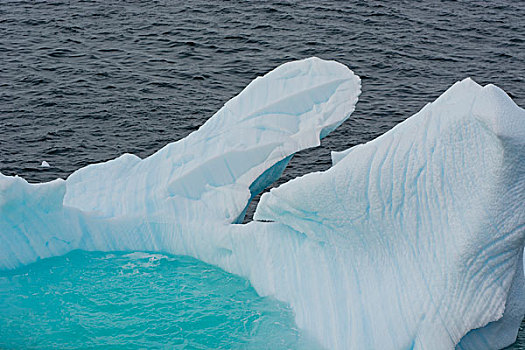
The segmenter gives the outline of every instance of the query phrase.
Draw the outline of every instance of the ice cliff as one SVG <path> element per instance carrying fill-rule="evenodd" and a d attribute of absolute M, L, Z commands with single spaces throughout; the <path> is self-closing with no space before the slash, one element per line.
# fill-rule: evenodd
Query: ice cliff
<path fill-rule="evenodd" d="M 513 342 L 525 311 L 523 252 L 525 236 L 525 113 L 501 90 L 491 84 L 483 87 L 468 79 L 454 85 L 438 99 L 376 140 L 333 155 L 334 166 L 325 172 L 309 174 L 289 182 L 263 196 L 255 214 L 255 222 L 239 225 L 250 199 L 279 177 L 291 156 L 299 150 L 318 145 L 320 139 L 351 115 L 360 92 L 360 79 L 342 64 L 314 58 L 285 64 L 253 82 L 194 133 L 143 160 L 128 154 L 108 162 L 89 166 L 72 174 L 68 179 L 32 185 L 19 177 L 0 176 L 0 269 L 8 269 L 75 249 L 98 250 L 145 250 L 190 255 L 249 279 L 260 295 L 271 295 L 292 305 L 298 325 L 307 330 L 329 349 L 499 349 Z"/>

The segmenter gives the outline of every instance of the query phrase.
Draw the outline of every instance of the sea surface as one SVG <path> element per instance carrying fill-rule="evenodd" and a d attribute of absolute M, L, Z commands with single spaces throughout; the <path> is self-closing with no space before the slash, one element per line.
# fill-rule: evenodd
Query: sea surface
<path fill-rule="evenodd" d="M 91 163 L 112 159 L 126 152 L 146 157 L 168 143 L 184 137 L 196 129 L 226 102 L 256 77 L 287 61 L 313 56 L 341 61 L 361 77 L 363 93 L 351 118 L 325 139 L 322 146 L 296 155 L 279 183 L 309 172 L 329 168 L 331 150 L 342 150 L 377 137 L 431 102 L 456 81 L 469 77 L 482 84 L 493 83 L 505 89 L 520 107 L 525 107 L 525 2 L 512 0 L 486 1 L 328 1 L 118 1 L 114 0 L 84 1 L 23 1 L 1 0 L 0 8 L 0 172 L 7 175 L 19 174 L 31 182 L 49 181 L 57 177 L 65 178 L 75 170 Z M 522 331 L 515 349 L 525 349 L 525 335 Z M 43 160 L 49 162 L 50 168 L 39 168 Z"/>

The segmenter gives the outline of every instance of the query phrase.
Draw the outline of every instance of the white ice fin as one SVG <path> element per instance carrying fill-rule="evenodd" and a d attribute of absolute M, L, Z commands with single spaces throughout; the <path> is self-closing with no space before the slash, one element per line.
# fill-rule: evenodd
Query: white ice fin
<path fill-rule="evenodd" d="M 198 130 L 182 140 L 169 144 L 151 156 L 143 160 L 128 155 L 106 163 L 89 166 L 74 173 L 67 179 L 67 190 L 64 201 L 65 205 L 108 217 L 139 214 L 174 215 L 183 220 L 203 220 L 242 221 L 242 213 L 250 197 L 258 190 L 262 190 L 278 178 L 292 155 L 299 150 L 319 145 L 320 138 L 343 122 L 353 112 L 360 90 L 360 79 L 347 68 L 336 62 L 312 58 L 305 60 L 288 63 L 253 81 L 237 96 L 229 101 Z M 105 181 L 93 181 L 102 176 Z M 275 166 L 274 171 L 267 171 Z"/>

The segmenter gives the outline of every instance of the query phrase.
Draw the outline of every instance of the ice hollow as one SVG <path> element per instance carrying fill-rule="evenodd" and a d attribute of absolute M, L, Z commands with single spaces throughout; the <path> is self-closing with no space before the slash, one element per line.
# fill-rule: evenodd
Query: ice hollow
<path fill-rule="evenodd" d="M 499 349 L 513 342 L 525 310 L 523 255 L 525 233 L 525 113 L 500 89 L 491 85 L 483 87 L 468 79 L 455 84 L 433 103 L 377 139 L 333 155 L 334 165 L 329 170 L 295 179 L 264 195 L 256 210 L 255 222 L 240 226 L 247 205 L 255 195 L 279 177 L 294 152 L 314 146 L 352 113 L 360 91 L 360 79 L 340 63 L 313 58 L 285 64 L 255 81 L 228 103 L 197 131 L 144 159 L 128 154 L 111 161 L 82 168 L 66 179 L 33 185 L 18 177 L 0 176 L 0 269 L 9 269 L 76 249 L 112 251 L 141 250 L 190 255 L 248 279 L 260 295 L 271 295 L 292 305 L 298 325 L 312 334 L 328 349 Z"/>

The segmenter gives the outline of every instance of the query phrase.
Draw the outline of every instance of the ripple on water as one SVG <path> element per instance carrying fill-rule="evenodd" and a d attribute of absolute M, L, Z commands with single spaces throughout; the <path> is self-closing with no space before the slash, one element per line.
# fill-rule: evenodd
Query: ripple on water
<path fill-rule="evenodd" d="M 272 348 L 301 349 L 319 349 L 315 343 L 296 328 L 291 308 L 273 299 L 259 297 L 248 281 L 189 257 L 136 252 L 111 254 L 76 251 L 62 257 L 46 259 L 14 271 L 0 273 L 0 348 L 67 348 L 90 347 L 105 348 L 113 346 L 148 348 L 159 347 L 209 349 L 231 348 L 254 349 Z"/>

